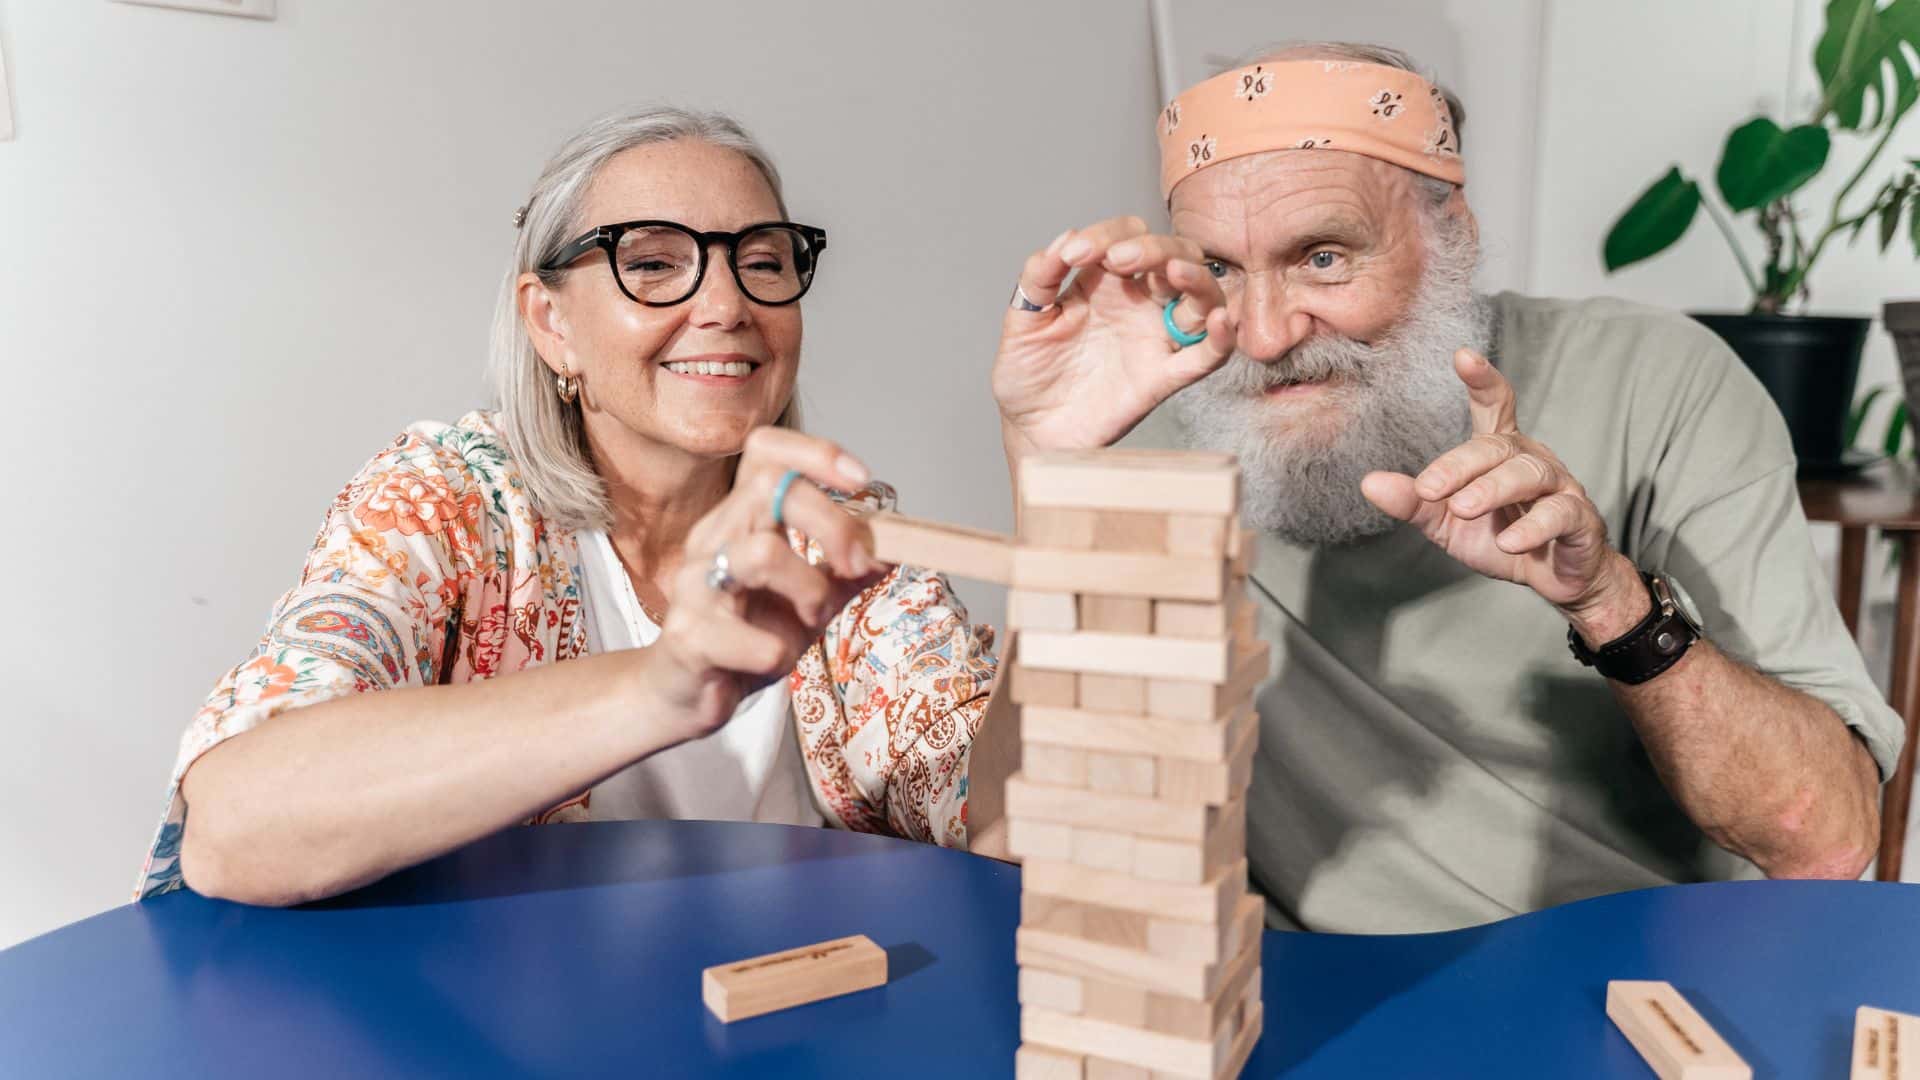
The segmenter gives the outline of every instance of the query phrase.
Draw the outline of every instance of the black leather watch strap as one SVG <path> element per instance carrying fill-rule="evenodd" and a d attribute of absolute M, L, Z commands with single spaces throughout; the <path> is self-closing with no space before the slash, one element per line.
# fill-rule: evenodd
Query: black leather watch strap
<path fill-rule="evenodd" d="M 1607 679 L 1631 685 L 1641 685 L 1671 668 L 1702 635 L 1700 631 L 1672 599 L 1655 588 L 1655 578 L 1643 571 L 1640 576 L 1647 587 L 1652 604 L 1649 614 L 1627 633 L 1597 649 L 1589 649 L 1573 628 L 1568 629 L 1569 650 L 1582 664 L 1594 668 Z"/>

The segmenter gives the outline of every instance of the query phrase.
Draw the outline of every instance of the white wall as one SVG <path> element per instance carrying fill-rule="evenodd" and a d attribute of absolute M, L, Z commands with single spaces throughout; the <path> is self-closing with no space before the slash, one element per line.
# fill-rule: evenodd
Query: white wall
<path fill-rule="evenodd" d="M 1064 227 L 1111 214 L 1155 212 L 1151 122 L 1159 103 L 1145 0 L 984 0 L 955 4 L 436 0 L 280 0 L 280 19 L 260 23 L 87 0 L 0 0 L 18 138 L 0 145 L 0 374 L 9 388 L 0 457 L 12 465 L 0 551 L 11 615 L 0 628 L 0 947 L 123 900 L 153 823 L 178 730 L 214 678 L 248 649 L 337 486 L 403 424 L 480 405 L 484 328 L 512 235 L 508 219 L 545 154 L 571 127 L 599 111 L 655 97 L 734 110 L 769 144 L 787 172 L 794 214 L 834 233 L 809 313 L 803 388 L 812 429 L 843 439 L 903 489 L 907 510 L 988 527 L 1007 527 L 1006 485 L 985 378 L 1001 309 L 1022 256 Z M 1540 29 L 1492 0 L 1448 0 L 1465 62 L 1469 153 L 1482 213 L 1517 221 L 1506 268 L 1538 293 L 1617 293 L 1681 307 L 1740 304 L 1737 278 L 1704 221 L 1677 253 L 1612 279 L 1599 274 L 1599 242 L 1613 216 L 1673 159 L 1710 172 L 1726 127 L 1768 100 L 1776 107 L 1811 48 L 1794 37 L 1793 4 L 1803 2 L 1801 37 L 1818 28 L 1818 0 L 1559 0 Z M 1911 261 L 1885 260 L 1844 250 L 1814 283 L 1822 308 L 1868 311 L 1891 292 L 1917 293 Z M 1543 38 L 1536 157 L 1491 170 L 1471 157 L 1479 117 L 1524 137 L 1535 94 L 1496 70 Z M 1298 0 L 1260 40 L 1315 32 L 1314 7 Z M 999 596 L 964 584 L 984 618 L 999 619 Z M 1883 335 L 1866 379 L 1892 379 Z"/>
<path fill-rule="evenodd" d="M 0 146 L 0 363 L 9 388 L 0 457 L 11 465 L 0 551 L 11 615 L 1 628 L 0 947 L 125 899 L 158 811 L 176 738 L 202 694 L 255 640 L 272 600 L 289 585 L 332 493 L 404 424 L 481 405 L 484 331 L 513 235 L 509 219 L 546 154 L 568 130 L 601 111 L 655 97 L 734 110 L 768 143 L 787 176 L 793 214 L 833 234 L 808 313 L 802 387 L 811 429 L 843 439 L 901 489 L 906 509 L 987 527 L 1010 527 L 1006 480 L 986 377 L 1002 309 L 1024 256 L 1069 225 L 1156 206 L 1150 122 L 1157 110 L 1145 3 L 824 4 L 318 0 L 280 0 L 280 18 L 261 22 L 86 0 L 0 0 L 19 134 Z M 1001 617 L 998 595 L 962 585 L 990 621 Z"/>

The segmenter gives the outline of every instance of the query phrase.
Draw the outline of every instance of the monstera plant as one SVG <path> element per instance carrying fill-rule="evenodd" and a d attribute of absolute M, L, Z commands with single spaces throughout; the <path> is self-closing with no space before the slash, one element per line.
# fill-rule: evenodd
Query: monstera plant
<path fill-rule="evenodd" d="M 1723 145 L 1713 179 L 1718 199 L 1677 164 L 1645 190 L 1611 227 L 1602 249 L 1609 273 L 1661 253 L 1680 239 L 1703 209 L 1722 233 L 1752 292 L 1752 307 L 1744 314 L 1696 313 L 1694 317 L 1721 333 L 1767 386 L 1787 419 L 1804 469 L 1846 468 L 1845 425 L 1869 319 L 1807 314 L 1811 271 L 1835 243 L 1854 243 L 1869 230 L 1884 254 L 1898 242 L 1920 259 L 1920 159 L 1883 160 L 1887 146 L 1920 96 L 1920 0 L 1830 0 L 1812 59 L 1822 93 L 1811 114 L 1789 128 L 1762 114 L 1734 127 Z M 1848 172 L 1829 205 L 1810 207 L 1805 188 L 1828 167 L 1837 140 L 1866 145 L 1865 153 Z M 1743 238 L 1735 223 L 1749 218 L 1758 238 Z"/>

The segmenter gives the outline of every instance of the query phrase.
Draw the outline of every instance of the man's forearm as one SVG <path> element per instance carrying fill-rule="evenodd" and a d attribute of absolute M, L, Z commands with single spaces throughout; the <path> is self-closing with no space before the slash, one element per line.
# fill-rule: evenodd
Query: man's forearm
<path fill-rule="evenodd" d="M 1770 877 L 1857 878 L 1874 854 L 1879 828 L 1877 768 L 1864 745 L 1826 704 L 1743 666 L 1702 639 L 1672 669 L 1640 686 L 1612 684 L 1665 785 L 1683 809 L 1717 844 L 1753 862 Z"/>

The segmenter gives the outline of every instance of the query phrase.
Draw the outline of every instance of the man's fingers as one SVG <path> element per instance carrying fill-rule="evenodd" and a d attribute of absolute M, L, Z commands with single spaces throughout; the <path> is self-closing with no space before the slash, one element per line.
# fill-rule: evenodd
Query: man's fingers
<path fill-rule="evenodd" d="M 1477 433 L 1468 441 L 1444 453 L 1422 470 L 1415 482 L 1415 488 L 1419 497 L 1429 500 L 1446 499 L 1486 473 L 1514 457 L 1521 449 L 1519 440 L 1511 434 Z"/>
<path fill-rule="evenodd" d="M 1103 263 L 1107 269 L 1117 274 L 1132 275 L 1159 271 L 1170 261 L 1178 259 L 1196 263 L 1202 260 L 1203 252 L 1197 243 L 1189 239 L 1161 234 L 1147 234 L 1117 241 L 1105 253 Z"/>
<path fill-rule="evenodd" d="M 1484 356 L 1474 350 L 1462 348 L 1454 356 L 1455 372 L 1468 389 L 1473 433 L 1512 433 L 1518 431 L 1513 391 L 1510 383 Z"/>
<path fill-rule="evenodd" d="M 1361 480 L 1361 491 L 1366 498 L 1384 513 L 1402 522 L 1412 522 L 1426 504 L 1415 491 L 1413 478 L 1397 472 L 1376 471 L 1368 474 Z"/>
<path fill-rule="evenodd" d="M 1533 551 L 1550 542 L 1577 531 L 1587 523 L 1589 513 L 1587 501 L 1568 493 L 1559 493 L 1540 500 L 1523 516 L 1495 537 L 1495 545 L 1506 554 L 1517 555 Z"/>
<path fill-rule="evenodd" d="M 1070 234 L 1059 249 L 1059 255 L 1069 266 L 1082 267 L 1103 261 L 1109 249 L 1120 242 L 1145 235 L 1148 230 L 1145 221 L 1135 215 L 1105 220 Z"/>
<path fill-rule="evenodd" d="M 1029 256 L 1018 279 L 1020 291 L 1033 303 L 1042 306 L 1056 302 L 1061 286 L 1073 269 L 1059 254 L 1061 248 L 1074 233 L 1071 229 L 1058 235 L 1046 248 Z M 1024 312 L 1012 307 L 1013 314 L 1033 318 L 1044 313 Z"/>
<path fill-rule="evenodd" d="M 1496 466 L 1466 486 L 1449 500 L 1449 508 L 1455 517 L 1472 521 L 1495 509 L 1541 499 L 1561 489 L 1564 479 L 1554 464 L 1534 454 L 1521 453 Z"/>
<path fill-rule="evenodd" d="M 1164 278 L 1173 291 L 1183 298 L 1175 312 L 1176 318 L 1183 327 L 1196 324 L 1215 308 L 1225 306 L 1225 296 L 1218 280 L 1199 263 L 1182 260 L 1175 260 L 1168 263 L 1164 271 Z M 1192 315 L 1191 322 L 1182 316 Z"/>

